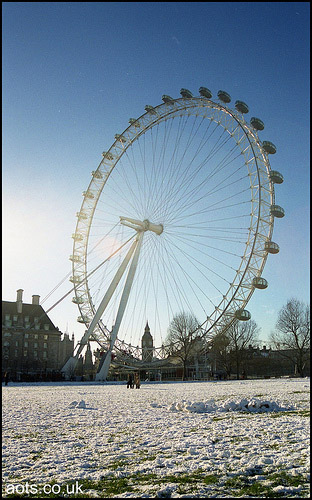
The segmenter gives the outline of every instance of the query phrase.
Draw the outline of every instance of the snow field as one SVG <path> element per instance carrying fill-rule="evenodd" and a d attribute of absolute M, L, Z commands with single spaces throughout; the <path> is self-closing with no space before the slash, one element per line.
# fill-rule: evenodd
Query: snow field
<path fill-rule="evenodd" d="M 310 389 L 309 379 L 269 379 L 271 380 L 143 384 L 140 390 L 126 388 L 126 384 L 11 384 L 3 389 L 3 493 L 6 497 L 8 485 L 35 484 L 40 486 L 54 481 L 61 486 L 77 481 L 81 484 L 85 495 L 101 497 L 140 497 L 144 498 L 196 496 L 203 497 L 252 496 L 252 487 L 264 493 L 270 491 L 279 496 L 307 497 L 309 476 L 309 420 L 308 416 Z M 107 484 L 117 486 L 108 491 Z"/>

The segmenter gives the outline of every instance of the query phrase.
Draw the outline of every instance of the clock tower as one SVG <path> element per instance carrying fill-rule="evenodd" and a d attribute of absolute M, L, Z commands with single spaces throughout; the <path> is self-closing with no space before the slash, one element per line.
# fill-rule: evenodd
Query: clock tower
<path fill-rule="evenodd" d="M 153 357 L 153 340 L 148 323 L 147 321 L 144 333 L 142 337 L 142 360 L 145 361 L 152 361 Z"/>

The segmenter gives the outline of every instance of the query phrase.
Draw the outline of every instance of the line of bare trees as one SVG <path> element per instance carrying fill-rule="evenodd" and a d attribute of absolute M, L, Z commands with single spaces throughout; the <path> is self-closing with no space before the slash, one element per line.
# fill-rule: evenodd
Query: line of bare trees
<path fill-rule="evenodd" d="M 219 365 L 223 367 L 228 377 L 230 377 L 231 373 L 235 373 L 238 380 L 243 369 L 242 368 L 248 356 L 248 349 L 250 345 L 258 345 L 258 336 L 260 329 L 254 320 L 249 320 L 245 322 L 237 322 L 233 324 L 223 333 L 214 338 L 211 345 L 211 350 L 216 358 Z"/>
<path fill-rule="evenodd" d="M 208 342 L 205 337 L 205 331 L 201 328 L 197 319 L 193 314 L 182 312 L 174 317 L 168 329 L 168 334 L 166 339 L 167 349 L 167 354 L 180 360 L 183 370 L 182 380 L 185 380 L 188 366 L 193 358 L 209 353 L 216 359 L 218 364 L 226 373 L 229 378 L 233 372 L 239 378 L 248 357 L 248 349 L 250 345 L 259 346 L 259 338 L 260 328 L 254 320 L 233 323 L 226 331 L 216 336 L 212 341 Z M 296 368 L 294 373 L 304 377 L 306 364 L 310 353 L 310 307 L 296 299 L 290 299 L 287 303 L 279 312 L 275 330 L 270 337 L 271 346 L 282 356 L 288 359 Z"/>

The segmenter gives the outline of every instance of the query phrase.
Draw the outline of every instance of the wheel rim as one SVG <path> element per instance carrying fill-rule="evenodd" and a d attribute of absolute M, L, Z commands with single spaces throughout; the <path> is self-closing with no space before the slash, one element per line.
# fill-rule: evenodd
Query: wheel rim
<path fill-rule="evenodd" d="M 270 168 L 269 161 L 255 130 L 246 123 L 242 115 L 206 98 L 178 99 L 157 107 L 135 120 L 116 140 L 95 171 L 83 200 L 74 235 L 73 267 L 76 301 L 87 326 L 94 314 L 105 287 L 127 247 L 101 268 L 101 274 L 87 275 L 134 233 L 130 228 L 120 227 L 119 216 L 132 217 L 164 226 L 162 235 L 145 234 L 142 256 L 127 311 L 116 348 L 131 350 L 139 356 L 139 339 L 143 334 L 147 318 L 160 353 L 172 315 L 185 310 L 192 311 L 210 336 L 217 334 L 235 321 L 235 311 L 243 309 L 254 291 L 252 279 L 261 275 L 266 259 L 265 243 L 272 239 L 273 219 L 269 209 L 274 203 L 274 188 L 269 176 Z M 109 336 L 115 313 L 113 304 L 93 335 L 102 345 Z M 115 307 L 119 301 L 116 293 Z"/>

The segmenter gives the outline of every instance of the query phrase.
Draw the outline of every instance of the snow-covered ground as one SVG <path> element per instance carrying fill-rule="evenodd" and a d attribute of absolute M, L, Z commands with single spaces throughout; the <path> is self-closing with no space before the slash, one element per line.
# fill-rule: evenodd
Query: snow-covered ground
<path fill-rule="evenodd" d="M 29 493 L 38 498 L 48 497 L 51 491 L 65 497 L 73 497 L 80 493 L 85 497 L 137 497 L 142 498 L 181 497 L 309 497 L 309 420 L 310 379 L 270 379 L 259 380 L 177 383 L 143 383 L 140 390 L 126 388 L 126 384 L 10 384 L 3 388 L 3 495 Z"/>

